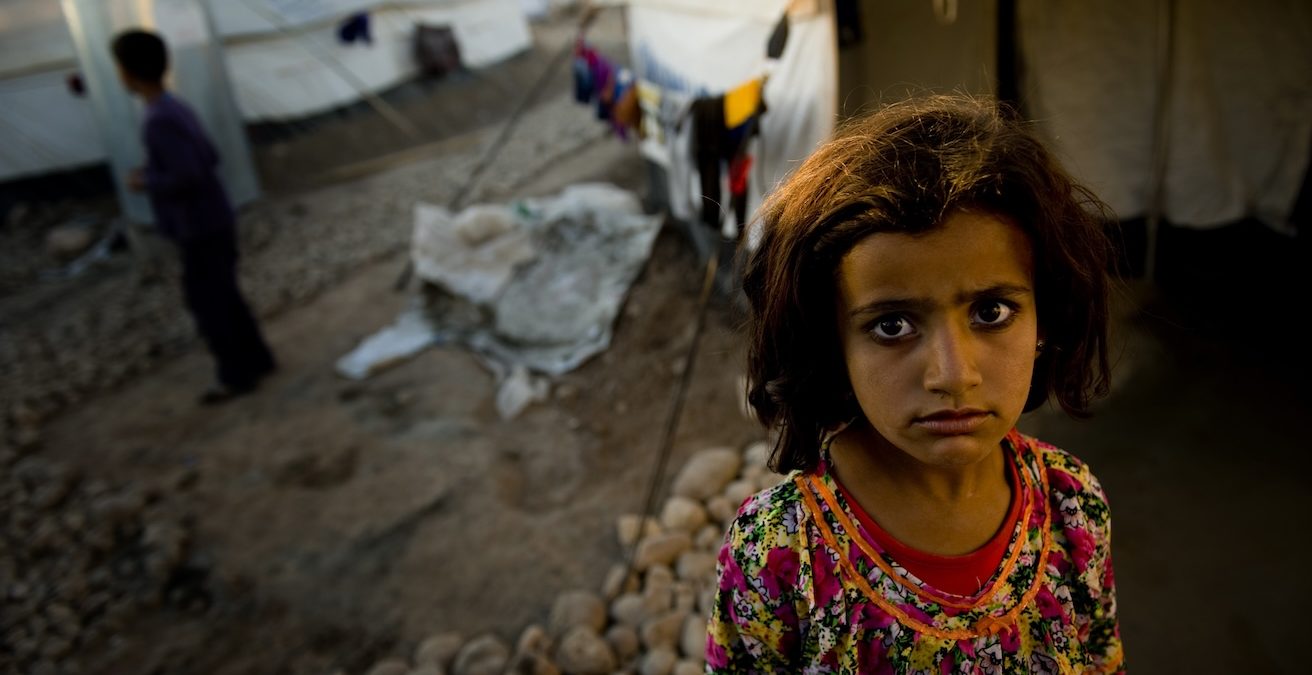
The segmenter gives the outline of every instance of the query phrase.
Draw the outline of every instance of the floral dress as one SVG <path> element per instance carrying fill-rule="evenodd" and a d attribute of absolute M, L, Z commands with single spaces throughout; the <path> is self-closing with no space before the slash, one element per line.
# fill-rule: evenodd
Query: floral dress
<path fill-rule="evenodd" d="M 1083 463 L 1063 451 L 1012 430 L 1002 442 L 1020 477 L 1021 514 L 997 572 L 975 596 L 958 596 L 929 587 L 881 550 L 859 523 L 830 474 L 827 447 L 815 472 L 792 472 L 782 483 L 745 501 L 730 529 L 718 560 L 719 587 L 709 625 L 706 659 L 708 673 L 1111 673 L 1123 671 L 1110 551 L 1109 509 L 1101 486 Z"/>

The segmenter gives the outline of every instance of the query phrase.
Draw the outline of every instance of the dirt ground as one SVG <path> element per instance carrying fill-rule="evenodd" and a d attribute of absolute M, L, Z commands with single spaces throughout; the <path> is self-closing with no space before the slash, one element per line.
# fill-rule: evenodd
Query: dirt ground
<path fill-rule="evenodd" d="M 131 384 L 68 411 L 44 431 L 48 455 L 76 462 L 110 481 L 156 482 L 188 466 L 199 470 L 199 481 L 185 497 L 204 546 L 215 562 L 217 603 L 205 616 L 151 616 L 127 631 L 90 672 L 138 672 L 141 663 L 156 663 L 166 672 L 321 672 L 339 667 L 352 671 L 438 631 L 496 632 L 510 642 L 526 624 L 544 621 L 554 595 L 571 588 L 597 589 L 607 569 L 624 556 L 613 534 L 617 515 L 640 510 L 691 333 L 702 272 L 685 236 L 666 228 L 626 305 L 610 350 L 555 382 L 553 398 L 507 423 L 497 418 L 493 377 L 463 350 L 436 348 L 360 384 L 336 377 L 331 365 L 366 335 L 391 321 L 413 298 L 390 288 L 405 258 L 394 255 L 353 274 L 311 302 L 281 314 L 264 327 L 281 369 L 257 394 L 217 409 L 193 404 L 210 373 L 206 354 L 197 350 Z M 741 446 L 762 435 L 739 411 L 737 384 L 743 358 L 733 310 L 720 301 L 709 316 L 672 461 L 674 467 L 696 449 L 717 445 Z M 602 145 L 524 191 L 549 192 L 555 184 L 587 172 L 633 176 L 642 167 L 630 147 Z"/>

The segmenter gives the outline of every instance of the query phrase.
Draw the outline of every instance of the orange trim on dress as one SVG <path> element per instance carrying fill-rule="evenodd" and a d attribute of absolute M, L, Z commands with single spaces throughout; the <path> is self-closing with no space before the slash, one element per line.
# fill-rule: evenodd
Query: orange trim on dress
<path fill-rule="evenodd" d="M 1013 535 L 1016 539 L 1010 543 L 1009 550 L 1000 567 L 1002 573 L 994 573 L 991 584 L 967 600 L 958 600 L 937 590 L 916 585 L 894 570 L 879 552 L 874 549 L 860 534 L 856 526 L 837 502 L 832 490 L 816 477 L 810 475 L 808 479 L 816 492 L 826 503 L 842 528 L 849 533 L 851 538 L 866 556 L 873 560 L 877 566 L 897 582 L 924 600 L 959 609 L 974 609 L 998 593 L 1009 576 L 1028 538 L 1029 522 L 1033 507 L 1032 488 L 1027 477 L 1022 477 L 1025 491 L 1022 496 L 1025 501 L 1017 526 L 1021 532 L 1020 536 Z"/>
<path fill-rule="evenodd" d="M 1015 605 L 1002 616 L 984 616 L 975 622 L 975 632 L 961 629 L 944 629 L 931 626 L 913 618 L 874 590 L 865 576 L 860 573 L 839 545 L 808 485 L 812 482 L 800 475 L 793 478 L 806 505 L 825 543 L 837 553 L 839 567 L 849 576 L 867 598 L 906 626 L 936 637 L 957 640 L 996 635 L 1008 626 L 1015 624 L 1020 612 L 1031 603 L 1043 584 L 1047 560 L 1051 547 L 1051 508 L 1045 506 L 1041 535 L 1041 543 L 1034 580 Z M 1044 462 L 1014 429 L 1008 436 L 1016 451 L 1023 447 L 1037 455 L 1041 499 L 1047 500 L 1049 491 Z M 827 502 L 840 525 L 854 532 L 844 512 L 838 508 L 830 490 L 819 484 L 821 495 Z M 881 570 L 893 577 L 894 581 L 919 594 L 920 589 L 891 570 L 881 556 L 872 555 Z M 1021 549 L 1029 536 L 1024 536 L 1016 541 L 1006 574 L 998 575 L 994 587 L 1008 578 Z M 1027 504 L 1022 520 L 1025 533 L 1029 532 L 1028 522 L 1033 502 Z M 998 589 L 994 588 L 987 594 L 980 594 L 981 602 Z M 860 547 L 865 542 L 858 536 L 851 536 Z M 929 601 L 942 605 L 948 605 L 931 597 Z M 977 604 L 963 607 L 951 605 L 958 608 L 975 609 Z M 1028 485 L 1030 477 L 1024 476 Z"/>
<path fill-rule="evenodd" d="M 943 638 L 959 640 L 977 637 L 964 630 L 954 629 L 940 629 L 912 618 L 904 611 L 873 590 L 867 579 L 856 570 L 848 558 L 844 555 L 828 525 L 824 521 L 823 514 L 802 477 L 797 475 L 794 480 L 812 517 L 826 544 L 838 554 L 837 562 L 841 571 L 851 578 L 864 595 L 900 623 L 920 632 Z"/>
<path fill-rule="evenodd" d="M 958 609 L 974 609 L 997 594 L 1010 575 L 1018 558 L 1028 539 L 1029 521 L 1034 507 L 1033 488 L 1033 479 L 1022 455 L 1025 451 L 1033 451 L 1020 435 L 1013 430 L 1005 437 L 1012 446 L 1011 461 L 1019 465 L 1017 472 L 1022 484 L 1016 487 L 1022 491 L 1021 496 L 1024 502 L 1018 526 L 1022 534 L 1011 542 L 1000 567 L 1002 573 L 994 573 L 990 585 L 964 600 L 958 600 L 956 596 L 917 586 L 895 571 L 882 556 L 859 534 L 859 530 L 838 503 L 832 491 L 817 477 L 808 477 L 816 491 L 827 504 L 842 528 L 848 532 L 857 545 L 877 566 L 901 585 L 907 588 L 923 600 Z M 1041 498 L 1047 499 L 1046 490 Z"/>
<path fill-rule="evenodd" d="M 1084 669 L 1084 673 L 1097 673 L 1101 675 L 1120 673 L 1125 672 L 1122 668 L 1124 660 L 1124 654 L 1123 647 L 1119 647 L 1115 653 L 1114 657 L 1108 662 Z"/>

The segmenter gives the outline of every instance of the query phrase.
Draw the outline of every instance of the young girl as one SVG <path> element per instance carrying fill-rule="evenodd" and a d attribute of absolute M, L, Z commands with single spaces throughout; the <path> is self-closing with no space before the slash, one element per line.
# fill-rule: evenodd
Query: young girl
<path fill-rule="evenodd" d="M 1053 398 L 1070 414 L 1086 415 L 1090 399 L 1107 391 L 1107 247 L 1097 199 L 1074 183 L 1024 127 L 986 102 L 957 97 L 936 97 L 889 106 L 843 130 L 801 165 L 763 207 L 763 238 L 747 260 L 743 286 L 754 310 L 749 359 L 749 399 L 763 423 L 779 435 L 771 465 L 788 478 L 742 504 L 719 557 L 719 588 L 709 627 L 707 672 L 814 673 L 1017 673 L 1118 672 L 1123 668 L 1111 564 L 1109 510 L 1099 482 L 1079 459 L 1014 429 L 1019 416 Z"/>

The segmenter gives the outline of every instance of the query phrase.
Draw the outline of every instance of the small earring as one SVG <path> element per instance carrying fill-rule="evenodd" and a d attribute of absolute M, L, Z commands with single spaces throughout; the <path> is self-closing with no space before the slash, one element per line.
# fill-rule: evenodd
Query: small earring
<path fill-rule="evenodd" d="M 1046 342 L 1042 339 L 1039 339 L 1036 344 L 1036 351 L 1041 352 L 1044 350 Z"/>

